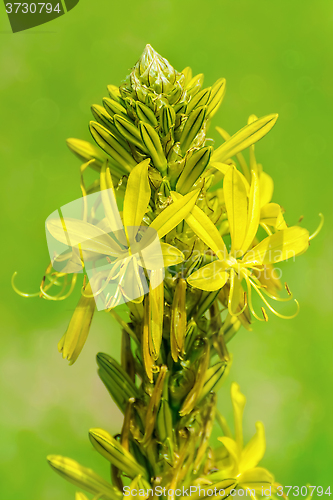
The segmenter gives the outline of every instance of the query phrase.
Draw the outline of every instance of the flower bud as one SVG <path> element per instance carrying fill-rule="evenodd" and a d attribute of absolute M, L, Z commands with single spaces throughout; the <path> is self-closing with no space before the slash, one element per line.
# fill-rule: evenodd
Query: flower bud
<path fill-rule="evenodd" d="M 148 44 L 146 46 L 142 55 L 134 67 L 131 74 L 131 78 L 135 78 L 141 85 L 145 85 L 159 94 L 166 93 L 172 89 L 176 81 L 180 75 L 170 64 L 167 60 L 160 55 Z"/>
<path fill-rule="evenodd" d="M 76 486 L 85 490 L 95 495 L 103 495 L 103 498 L 111 500 L 119 500 L 123 497 L 119 491 L 90 469 L 82 466 L 77 462 L 71 459 L 65 457 L 54 455 L 49 455 L 47 458 L 50 466 L 61 476 Z"/>
<path fill-rule="evenodd" d="M 95 310 L 96 305 L 94 295 L 93 297 L 90 285 L 88 284 L 85 291 L 89 297 L 81 296 L 70 322 L 66 332 L 58 344 L 58 349 L 62 354 L 64 359 L 67 358 L 71 365 L 76 361 L 86 341 L 90 328 L 91 323 Z"/>
<path fill-rule="evenodd" d="M 130 477 L 133 478 L 138 475 L 143 475 L 147 480 L 147 473 L 145 469 L 139 465 L 131 453 L 126 450 L 121 444 L 106 431 L 102 429 L 90 429 L 89 434 L 90 440 L 96 450 L 105 458 L 116 467 L 126 474 Z"/>

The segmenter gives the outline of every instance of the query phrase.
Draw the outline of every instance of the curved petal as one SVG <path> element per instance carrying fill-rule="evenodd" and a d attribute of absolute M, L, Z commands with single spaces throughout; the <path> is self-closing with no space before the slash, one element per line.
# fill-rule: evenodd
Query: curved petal
<path fill-rule="evenodd" d="M 225 143 L 218 147 L 214 152 L 212 157 L 212 161 L 224 162 L 226 159 L 230 158 L 251 145 L 257 142 L 269 132 L 276 122 L 278 115 L 276 114 L 271 114 L 264 117 L 260 118 L 245 126 L 231 137 L 225 141 Z"/>
<path fill-rule="evenodd" d="M 260 216 L 260 222 L 270 226 L 272 226 L 279 230 L 286 229 L 287 227 L 286 223 L 285 223 L 280 205 L 273 203 L 268 203 L 261 207 Z"/>
<path fill-rule="evenodd" d="M 245 470 L 254 468 L 262 459 L 264 455 L 266 448 L 266 443 L 264 425 L 260 422 L 256 422 L 256 433 L 247 444 L 242 451 L 240 465 L 240 470 Z"/>
<path fill-rule="evenodd" d="M 250 490 L 254 489 L 260 493 L 261 493 L 263 487 L 271 485 L 274 481 L 274 476 L 266 469 L 257 467 L 249 470 L 247 470 L 240 474 L 237 479 L 239 486 L 245 489 L 247 486 Z"/>
<path fill-rule="evenodd" d="M 231 396 L 233 408 L 234 415 L 235 433 L 236 441 L 240 450 L 242 449 L 243 445 L 243 436 L 242 423 L 244 408 L 246 403 L 246 399 L 244 395 L 240 391 L 239 385 L 236 383 L 232 383 L 231 388 Z"/>
<path fill-rule="evenodd" d="M 160 239 L 163 237 L 173 229 L 190 213 L 194 206 L 196 202 L 197 198 L 199 194 L 199 189 L 191 192 L 184 196 L 180 199 L 174 202 L 166 208 L 157 216 L 149 227 L 156 230 Z"/>
<path fill-rule="evenodd" d="M 147 209 L 148 204 L 150 200 L 151 192 L 148 176 L 148 168 L 150 159 L 147 159 L 135 166 L 132 170 L 129 176 L 125 193 L 123 211 L 124 226 L 139 226 Z"/>
<path fill-rule="evenodd" d="M 260 205 L 263 206 L 271 201 L 273 195 L 274 187 L 274 183 L 272 177 L 270 176 L 265 172 L 261 172 L 259 181 L 260 183 Z"/>
<path fill-rule="evenodd" d="M 124 229 L 123 227 L 119 212 L 117 205 L 114 188 L 109 168 L 106 161 L 101 168 L 100 179 L 101 196 L 104 210 L 108 224 L 107 232 L 113 232 Z"/>
<path fill-rule="evenodd" d="M 116 256 L 122 251 L 116 243 L 110 236 L 101 229 L 93 225 L 77 219 L 67 218 L 47 219 L 46 226 L 51 235 L 60 242 L 66 245 L 79 248 L 80 247 L 85 251 L 94 252 L 98 254 Z"/>
<path fill-rule="evenodd" d="M 238 472 L 239 454 L 239 449 L 236 442 L 231 438 L 229 437 L 224 436 L 217 439 L 221 442 L 222 442 L 228 452 L 231 459 L 234 464 L 234 467 L 238 469 L 236 473 Z"/>
<path fill-rule="evenodd" d="M 225 264 L 221 261 L 217 260 L 201 268 L 192 274 L 187 280 L 190 285 L 196 288 L 207 291 L 215 291 L 222 288 L 226 282 L 228 278 L 228 274 L 225 270 Z"/>
<path fill-rule="evenodd" d="M 257 174 L 252 170 L 252 179 L 251 186 L 249 194 L 249 201 L 247 219 L 247 224 L 245 238 L 242 244 L 241 249 L 244 254 L 252 243 L 256 235 L 258 229 L 260 217 L 260 203 L 259 180 Z"/>
<path fill-rule="evenodd" d="M 185 220 L 195 234 L 210 248 L 221 258 L 226 258 L 228 252 L 227 251 L 223 240 L 217 228 L 205 213 L 198 207 L 194 206 L 190 213 L 186 216 Z M 181 199 L 182 195 L 175 192 L 171 192 L 172 198 L 175 200 Z"/>
<path fill-rule="evenodd" d="M 263 264 L 276 263 L 293 258 L 305 252 L 309 245 L 309 232 L 305 229 L 298 226 L 294 226 L 289 228 L 279 231 L 271 236 L 267 237 L 252 249 L 246 253 L 242 261 L 245 266 L 259 265 Z"/>
<path fill-rule="evenodd" d="M 235 167 L 231 165 L 224 178 L 223 188 L 226 208 L 227 212 L 230 230 L 231 240 L 232 241 L 231 252 L 241 249 L 243 243 L 246 235 L 248 206 L 247 193 L 245 184 L 242 177 Z"/>

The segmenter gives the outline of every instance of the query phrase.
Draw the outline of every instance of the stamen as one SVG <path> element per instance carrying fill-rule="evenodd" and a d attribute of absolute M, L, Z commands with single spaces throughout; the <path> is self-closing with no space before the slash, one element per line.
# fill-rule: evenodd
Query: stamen
<path fill-rule="evenodd" d="M 254 317 L 259 321 L 265 321 L 264 319 L 259 317 L 256 313 L 253 306 L 252 301 L 252 295 L 251 284 L 249 283 L 249 279 L 245 274 L 244 277 L 247 285 L 248 295 L 248 305 L 251 312 Z"/>
<path fill-rule="evenodd" d="M 84 275 L 83 283 L 82 287 L 84 291 L 86 288 L 87 277 L 88 276 Z"/>
<path fill-rule="evenodd" d="M 260 225 L 265 231 L 268 235 L 269 236 L 271 236 L 273 234 L 271 230 L 269 228 L 265 223 L 260 223 Z"/>
<path fill-rule="evenodd" d="M 153 365 L 151 368 L 152 372 L 155 373 L 159 373 L 160 371 L 160 367 L 157 365 Z"/>
<path fill-rule="evenodd" d="M 253 287 L 264 303 L 272 313 L 279 317 L 283 319 L 292 319 L 297 316 L 298 313 L 300 308 L 299 309 L 299 304 L 295 298 L 294 300 L 297 306 L 297 310 L 293 315 L 289 316 L 283 315 L 274 309 L 269 303 L 261 292 L 257 287 L 253 281 L 252 283 L 250 279 L 249 280 Z M 283 301 L 283 299 L 281 300 L 279 301 Z"/>
<path fill-rule="evenodd" d="M 261 307 L 262 313 L 265 321 L 268 322 L 268 317 L 266 312 L 264 308 L 265 307 Z"/>
<path fill-rule="evenodd" d="M 292 296 L 292 294 L 286 282 L 284 284 L 286 289 L 289 296 Z"/>
<path fill-rule="evenodd" d="M 35 293 L 30 293 L 32 294 L 22 292 L 17 288 L 14 282 L 17 272 L 15 271 L 11 279 L 11 284 L 14 291 L 19 295 L 23 297 L 31 298 L 34 297 L 38 297 L 40 293 L 39 291 Z"/>
<path fill-rule="evenodd" d="M 44 275 L 41 282 L 40 287 L 41 288 L 43 288 L 45 283 L 46 276 Z M 40 293 L 40 297 L 41 299 L 43 295 L 41 294 L 43 293 Z"/>
<path fill-rule="evenodd" d="M 310 241 L 315 237 L 318 235 L 322 228 L 324 223 L 324 217 L 322 213 L 319 213 L 319 215 L 321 219 L 319 224 L 317 228 L 311 236 L 310 234 L 309 241 Z"/>
<path fill-rule="evenodd" d="M 303 221 L 304 217 L 303 215 L 301 216 L 300 217 L 298 221 L 298 225 L 299 224 Z"/>
<path fill-rule="evenodd" d="M 44 290 L 41 283 L 40 290 L 41 294 L 42 292 L 42 296 L 49 300 L 57 301 L 64 300 L 71 294 L 74 289 L 77 279 L 77 274 L 75 273 L 72 278 L 70 287 L 68 291 L 65 295 L 58 295 L 63 292 L 62 291 L 58 294 L 54 296 L 50 295 L 51 294 L 46 293 L 46 286 Z M 48 288 L 52 285 L 50 284 L 49 283 Z"/>

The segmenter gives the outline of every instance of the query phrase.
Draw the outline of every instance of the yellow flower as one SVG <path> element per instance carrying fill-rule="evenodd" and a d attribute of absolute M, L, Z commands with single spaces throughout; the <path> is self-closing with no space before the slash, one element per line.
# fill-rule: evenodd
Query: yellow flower
<path fill-rule="evenodd" d="M 224 418 L 219 418 L 225 436 L 218 438 L 224 447 L 215 450 L 214 454 L 218 460 L 219 472 L 215 473 L 219 480 L 232 477 L 236 479 L 239 487 L 246 488 L 260 492 L 262 487 L 273 484 L 274 478 L 271 473 L 267 470 L 258 466 L 264 455 L 266 448 L 266 444 L 264 427 L 261 422 L 256 422 L 256 433 L 244 447 L 243 438 L 243 429 L 242 425 L 243 415 L 246 400 L 245 396 L 241 393 L 238 384 L 234 383 L 231 386 L 231 396 L 234 416 L 235 438 L 233 438 L 230 430 Z"/>
<path fill-rule="evenodd" d="M 228 302 L 228 309 L 230 314 L 236 315 L 242 312 L 236 312 L 242 292 L 242 280 L 246 284 L 248 295 L 248 305 L 253 315 L 260 320 L 253 308 L 251 290 L 253 288 L 270 311 L 281 317 L 287 317 L 280 314 L 270 305 L 265 296 L 266 295 L 274 300 L 286 301 L 292 298 L 288 288 L 289 297 L 285 299 L 279 299 L 266 290 L 254 273 L 266 266 L 290 259 L 306 251 L 309 244 L 309 234 L 307 230 L 298 226 L 283 229 L 267 237 L 255 246 L 251 248 L 257 233 L 260 220 L 260 212 L 261 208 L 259 179 L 256 173 L 252 170 L 252 179 L 249 194 L 243 176 L 232 165 L 225 174 L 223 190 L 231 237 L 231 249 L 229 253 L 218 231 L 211 233 L 210 242 L 204 241 L 217 255 L 218 259 L 194 272 L 188 279 L 188 283 L 192 286 L 207 291 L 214 291 L 222 288 L 229 278 L 230 282 L 230 290 Z M 203 240 L 201 231 L 192 223 L 191 229 Z M 267 320 L 266 310 L 262 308 L 264 320 Z M 207 217 L 201 210 L 201 218 Z M 205 224 L 208 230 L 207 220 Z"/>
<path fill-rule="evenodd" d="M 122 221 L 117 207 L 115 195 L 109 168 L 104 164 L 101 170 L 100 181 L 101 190 L 100 194 L 105 217 L 96 224 L 93 212 L 88 216 L 87 205 L 87 196 L 83 197 L 84 206 L 83 220 L 70 217 L 54 217 L 54 213 L 47 221 L 47 228 L 52 237 L 64 245 L 70 258 L 65 267 L 66 272 L 78 272 L 80 266 L 86 268 L 92 293 L 83 292 L 84 297 L 101 297 L 102 303 L 97 304 L 99 309 L 111 309 L 123 301 L 141 301 L 148 290 L 144 269 L 150 271 L 157 271 L 171 265 L 179 264 L 184 258 L 182 252 L 168 243 L 160 243 L 161 238 L 179 224 L 194 206 L 199 191 L 192 191 L 177 203 L 173 203 L 154 219 L 150 226 L 140 226 L 148 209 L 151 196 L 148 174 L 149 159 L 140 163 L 133 168 L 128 178 L 123 207 Z M 68 252 L 68 246 L 73 250 Z M 163 274 L 159 273 L 162 281 Z"/>

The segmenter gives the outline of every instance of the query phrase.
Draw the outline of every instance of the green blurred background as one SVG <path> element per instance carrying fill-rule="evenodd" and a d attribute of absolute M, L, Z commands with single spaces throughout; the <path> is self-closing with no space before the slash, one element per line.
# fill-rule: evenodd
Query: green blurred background
<path fill-rule="evenodd" d="M 0 497 L 7 500 L 62 500 L 74 498 L 75 488 L 54 474 L 45 462 L 48 453 L 70 456 L 107 477 L 109 473 L 108 465 L 92 448 L 87 438 L 89 427 L 106 427 L 112 434 L 120 430 L 121 417 L 96 375 L 95 354 L 102 350 L 118 356 L 120 345 L 118 328 L 103 311 L 96 314 L 87 343 L 77 363 L 71 368 L 58 354 L 57 345 L 78 299 L 79 290 L 67 301 L 57 303 L 18 297 L 9 286 L 12 273 L 18 270 L 17 285 L 26 291 L 36 291 L 48 261 L 43 221 L 52 211 L 79 196 L 79 162 L 66 150 L 66 137 L 89 138 L 90 105 L 102 101 L 108 83 L 119 84 L 139 57 L 146 43 L 150 43 L 179 70 L 190 64 L 195 73 L 204 72 L 207 86 L 221 76 L 227 78 L 227 95 L 213 122 L 233 133 L 245 125 L 248 115 L 278 112 L 280 117 L 274 129 L 257 147 L 258 159 L 275 180 L 275 199 L 287 210 L 286 219 L 292 225 L 304 214 L 304 225 L 312 231 L 318 224 L 320 211 L 326 215 L 325 226 L 307 253 L 283 268 L 284 277 L 302 306 L 297 319 L 286 321 L 271 317 L 267 324 L 255 322 L 253 332 L 241 331 L 229 346 L 235 358 L 229 379 L 220 392 L 220 409 L 231 418 L 230 381 L 237 380 L 248 399 L 245 416 L 245 436 L 249 439 L 254 432 L 255 420 L 264 420 L 267 433 L 267 451 L 263 464 L 274 472 L 278 481 L 285 485 L 329 485 L 332 475 L 332 166 L 331 156 L 332 118 L 332 3 L 327 0 L 308 1 L 234 0 L 148 0 L 121 2 L 102 0 L 95 2 L 81 0 L 77 7 L 63 17 L 41 27 L 13 35 L 2 4 L 0 22 L 0 126 L 2 255 L 0 316 L 1 320 L 0 381 Z"/>

